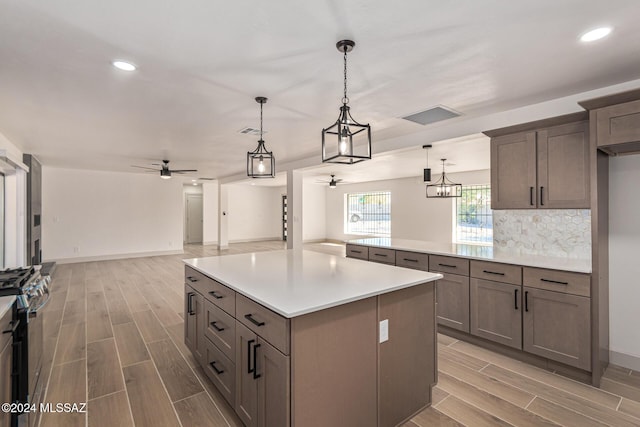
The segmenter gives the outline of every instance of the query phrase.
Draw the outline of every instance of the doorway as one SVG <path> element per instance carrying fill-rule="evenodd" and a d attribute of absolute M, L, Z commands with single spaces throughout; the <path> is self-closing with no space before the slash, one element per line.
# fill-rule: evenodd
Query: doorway
<path fill-rule="evenodd" d="M 203 199 L 202 194 L 186 194 L 185 203 L 185 243 L 203 243 Z"/>

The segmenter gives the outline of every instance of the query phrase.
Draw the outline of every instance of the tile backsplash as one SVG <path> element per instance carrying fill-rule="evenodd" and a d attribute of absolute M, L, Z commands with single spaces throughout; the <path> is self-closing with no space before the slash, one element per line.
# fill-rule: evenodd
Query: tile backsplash
<path fill-rule="evenodd" d="M 579 210 L 573 209 L 541 210 L 493 210 L 493 230 L 494 248 L 513 250 L 524 254 L 556 256 L 564 256 L 572 258 L 591 258 L 591 219 L 590 210 L 586 209 Z"/>

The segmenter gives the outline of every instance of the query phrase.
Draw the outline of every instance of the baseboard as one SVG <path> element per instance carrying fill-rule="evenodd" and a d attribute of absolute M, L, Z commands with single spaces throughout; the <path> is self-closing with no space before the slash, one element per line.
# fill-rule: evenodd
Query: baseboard
<path fill-rule="evenodd" d="M 230 240 L 227 242 L 231 244 L 234 243 L 248 243 L 252 242 L 269 241 L 275 241 L 282 240 L 282 236 L 276 236 L 274 237 L 259 238 L 247 239 Z"/>
<path fill-rule="evenodd" d="M 206 241 L 208 242 L 203 242 L 202 245 L 205 246 L 214 245 L 218 245 L 218 241 Z"/>
<path fill-rule="evenodd" d="M 640 357 L 623 353 L 616 352 L 610 350 L 609 355 L 609 362 L 612 364 L 636 371 L 640 371 Z"/>
<path fill-rule="evenodd" d="M 324 239 L 305 239 L 307 240 L 303 240 L 303 243 L 331 243 Z"/>
<path fill-rule="evenodd" d="M 68 264 L 86 262 L 115 260 L 119 259 L 136 258 L 155 256 L 176 255 L 183 254 L 184 250 L 174 250 L 172 251 L 163 251 L 143 252 L 119 254 L 101 255 L 97 256 L 81 257 L 68 258 L 48 259 L 44 261 L 53 261 L 59 264 Z"/>

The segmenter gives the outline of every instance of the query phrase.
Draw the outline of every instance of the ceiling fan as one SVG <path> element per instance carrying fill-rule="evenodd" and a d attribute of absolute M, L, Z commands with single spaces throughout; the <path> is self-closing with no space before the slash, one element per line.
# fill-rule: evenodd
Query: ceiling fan
<path fill-rule="evenodd" d="M 160 172 L 160 177 L 163 179 L 170 179 L 173 173 L 182 174 L 192 172 L 197 172 L 197 169 L 191 169 L 173 170 L 169 169 L 169 160 L 162 160 L 162 164 L 153 163 L 152 166 L 160 166 L 161 169 L 152 168 L 144 166 L 140 166 L 132 165 L 134 167 L 148 170 L 148 172 Z"/>
<path fill-rule="evenodd" d="M 337 184 L 343 181 L 342 179 L 335 179 L 335 174 L 331 174 L 331 180 L 329 181 L 322 180 L 318 180 L 315 182 L 322 183 L 327 183 L 329 184 L 329 188 L 336 188 Z"/>

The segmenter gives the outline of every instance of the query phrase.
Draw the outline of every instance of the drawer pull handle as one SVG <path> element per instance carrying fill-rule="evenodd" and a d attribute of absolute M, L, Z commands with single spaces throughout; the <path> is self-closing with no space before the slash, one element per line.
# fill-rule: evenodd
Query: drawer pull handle
<path fill-rule="evenodd" d="M 265 323 L 254 319 L 252 314 L 246 314 L 244 317 L 252 323 L 258 327 L 265 325 Z"/>
<path fill-rule="evenodd" d="M 543 206 L 544 206 L 544 199 L 543 194 L 544 188 L 542 185 L 540 188 L 540 205 Z"/>
<path fill-rule="evenodd" d="M 216 323 L 218 322 L 216 321 L 212 322 L 209 324 L 215 329 L 220 332 L 224 331 L 226 329 L 224 328 L 220 328 Z"/>
<path fill-rule="evenodd" d="M 515 310 L 518 310 L 518 289 L 515 289 L 515 294 L 514 298 Z"/>
<path fill-rule="evenodd" d="M 351 249 L 350 252 L 355 253 L 361 254 L 362 252 L 363 251 Z"/>
<path fill-rule="evenodd" d="M 442 267 L 455 268 L 456 268 L 458 267 L 454 265 L 444 264 L 439 263 L 438 265 Z"/>
<path fill-rule="evenodd" d="M 215 372 L 219 375 L 223 374 L 226 371 L 217 368 L 215 365 L 216 363 L 216 361 L 212 361 L 210 364 L 210 365 Z"/>
<path fill-rule="evenodd" d="M 187 297 L 188 297 L 187 311 L 188 315 L 194 315 L 197 313 L 193 310 L 192 297 L 196 294 L 192 293 L 188 293 Z"/>
<path fill-rule="evenodd" d="M 208 293 L 216 299 L 221 299 L 225 297 L 222 295 L 217 294 L 215 291 L 211 291 Z"/>
<path fill-rule="evenodd" d="M 247 345 L 247 366 L 248 370 L 247 373 L 251 373 L 254 372 L 254 368 L 251 363 L 251 345 L 256 341 L 252 339 L 253 340 L 248 340 Z"/>
<path fill-rule="evenodd" d="M 11 328 L 2 332 L 4 334 L 9 334 L 9 333 L 13 334 L 17 329 L 20 323 L 20 320 L 14 320 L 16 321 L 12 321 L 8 324 L 12 327 Z"/>
<path fill-rule="evenodd" d="M 385 254 L 374 253 L 375 256 L 383 257 L 387 257 L 389 255 Z"/>
<path fill-rule="evenodd" d="M 253 348 L 253 380 L 257 379 L 261 377 L 261 375 L 257 373 L 257 349 L 262 345 L 260 344 L 255 344 Z"/>
<path fill-rule="evenodd" d="M 534 187 L 530 187 L 530 205 L 533 206 L 534 206 L 534 199 L 533 201 L 534 195 Z"/>
<path fill-rule="evenodd" d="M 417 259 L 413 259 L 403 258 L 404 261 L 411 262 L 416 262 L 417 264 L 418 260 Z"/>
<path fill-rule="evenodd" d="M 529 311 L 528 306 L 528 296 L 529 292 L 527 291 L 525 291 L 525 311 L 527 312 Z"/>
<path fill-rule="evenodd" d="M 570 283 L 566 282 L 553 280 L 541 278 L 540 281 L 546 282 L 549 283 L 559 284 L 563 285 L 567 285 Z"/>
<path fill-rule="evenodd" d="M 192 276 L 187 276 L 187 278 L 190 282 L 194 283 L 192 282 L 196 282 L 199 280 L 197 279 Z"/>
<path fill-rule="evenodd" d="M 483 270 L 483 273 L 497 275 L 504 276 L 505 274 L 505 273 L 489 271 L 487 270 Z"/>

